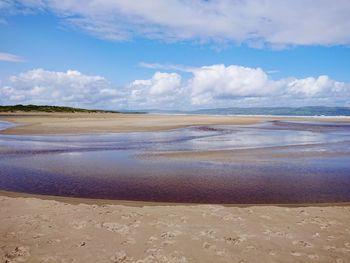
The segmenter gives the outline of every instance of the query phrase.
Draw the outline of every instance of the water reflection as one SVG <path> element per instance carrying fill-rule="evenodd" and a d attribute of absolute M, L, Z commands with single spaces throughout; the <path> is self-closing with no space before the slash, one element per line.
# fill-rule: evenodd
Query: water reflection
<path fill-rule="evenodd" d="M 0 135 L 0 189 L 44 194 L 98 198 L 158 201 L 216 203 L 278 203 L 331 202 L 350 201 L 350 126 L 331 123 L 315 123 L 268 122 L 257 125 L 241 126 L 223 126 L 195 127 L 162 132 L 129 133 L 90 135 L 41 136 L 26 136 Z M 175 153 L 182 158 L 139 158 L 139 156 Z M 219 151 L 215 158 L 207 155 L 211 151 Z M 194 157 L 193 152 L 201 152 L 200 158 Z"/>

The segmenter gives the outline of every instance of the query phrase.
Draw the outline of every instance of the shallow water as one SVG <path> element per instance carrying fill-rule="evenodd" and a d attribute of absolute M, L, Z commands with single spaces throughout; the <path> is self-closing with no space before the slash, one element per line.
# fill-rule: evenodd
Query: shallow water
<path fill-rule="evenodd" d="M 168 131 L 88 135 L 40 136 L 26 136 L 0 135 L 0 190 L 6 190 L 31 193 L 96 198 L 154 201 L 212 203 L 294 203 L 339 202 L 350 201 L 350 125 L 332 123 L 304 122 L 297 123 L 277 121 L 245 126 L 202 126 Z M 229 159 L 166 158 L 166 153 L 180 152 L 180 158 L 182 153 L 215 151 L 227 150 Z M 0 127 L 6 128 L 8 124 L 0 122 Z"/>

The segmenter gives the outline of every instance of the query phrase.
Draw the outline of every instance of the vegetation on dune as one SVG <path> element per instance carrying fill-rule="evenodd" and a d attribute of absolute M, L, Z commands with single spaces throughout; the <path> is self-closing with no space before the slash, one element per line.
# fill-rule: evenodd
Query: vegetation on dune
<path fill-rule="evenodd" d="M 70 107 L 61 106 L 39 105 L 24 105 L 18 104 L 20 105 L 0 106 L 0 112 L 46 112 L 51 113 L 55 112 L 70 113 L 119 113 L 116 111 L 97 110 L 93 109 L 86 109 Z"/>

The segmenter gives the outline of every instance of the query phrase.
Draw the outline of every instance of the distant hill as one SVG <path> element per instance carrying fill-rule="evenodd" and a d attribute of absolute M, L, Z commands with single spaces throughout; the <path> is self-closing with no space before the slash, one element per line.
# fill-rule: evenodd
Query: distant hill
<path fill-rule="evenodd" d="M 117 111 L 103 110 L 87 109 L 61 106 L 39 105 L 12 105 L 10 106 L 0 106 L 0 112 L 58 112 L 65 113 L 63 112 L 72 113 L 117 113 L 134 114 L 155 113 L 165 113 L 172 114 L 170 113 L 183 114 L 201 114 L 224 115 L 262 115 L 285 116 L 350 116 L 350 107 L 333 107 L 317 106 L 295 107 L 258 107 L 242 108 L 236 107 L 224 108 L 202 109 L 189 111 L 169 110 L 156 110 L 126 111 Z"/>
<path fill-rule="evenodd" d="M 110 111 L 100 110 L 86 109 L 70 107 L 59 106 L 39 105 L 22 105 L 18 105 L 4 106 L 0 106 L 0 112 L 48 112 L 75 113 L 117 113 L 117 111 Z"/>
<path fill-rule="evenodd" d="M 193 111 L 193 113 L 220 114 L 245 115 L 266 115 L 289 116 L 346 116 L 350 116 L 350 108 L 346 107 L 334 107 L 312 106 L 306 107 L 296 107 L 298 108 L 290 107 L 265 107 L 243 108 L 227 108 L 209 109 L 205 109 Z"/>
<path fill-rule="evenodd" d="M 225 108 L 203 109 L 190 111 L 157 111 L 162 113 L 195 114 L 202 114 L 225 115 L 263 115 L 286 116 L 350 116 L 350 107 L 334 107 L 312 106 L 307 106 L 305 107 L 261 107 L 241 108 L 237 107 Z M 151 112 L 157 112 L 156 110 Z"/>

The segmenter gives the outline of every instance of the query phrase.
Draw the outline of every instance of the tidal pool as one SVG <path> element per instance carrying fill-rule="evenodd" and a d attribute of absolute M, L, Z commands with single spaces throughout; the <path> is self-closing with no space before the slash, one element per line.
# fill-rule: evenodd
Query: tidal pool
<path fill-rule="evenodd" d="M 255 125 L 209 126 L 197 126 L 189 128 L 158 132 L 146 132 L 82 135 L 64 135 L 32 136 L 0 135 L 0 190 L 63 196 L 112 199 L 172 202 L 261 204 L 284 203 L 350 202 L 350 125 L 337 123 L 272 121 Z M 6 129 L 11 124 L 0 121 L 0 128 Z"/>

